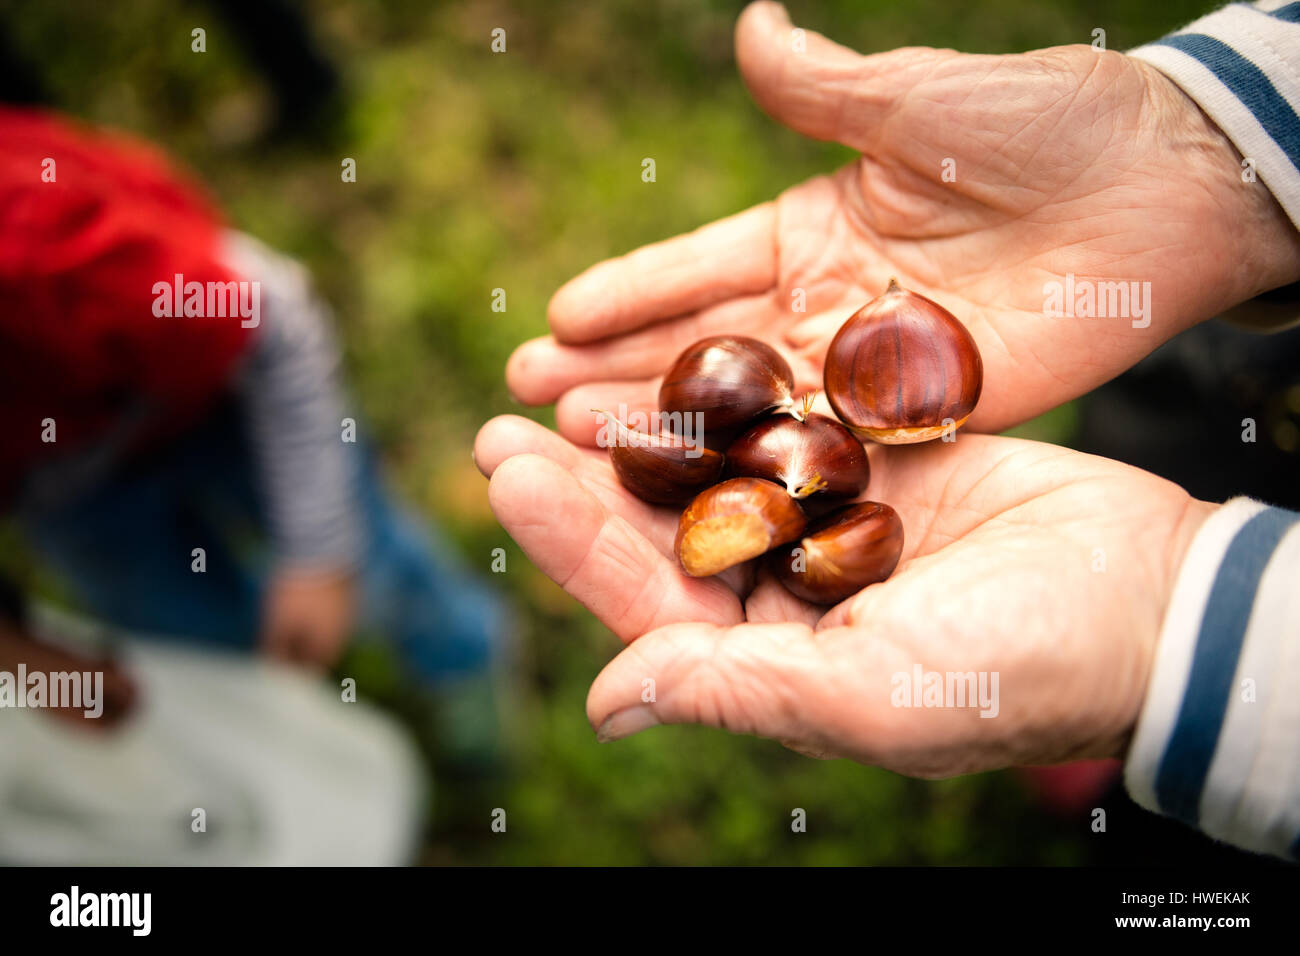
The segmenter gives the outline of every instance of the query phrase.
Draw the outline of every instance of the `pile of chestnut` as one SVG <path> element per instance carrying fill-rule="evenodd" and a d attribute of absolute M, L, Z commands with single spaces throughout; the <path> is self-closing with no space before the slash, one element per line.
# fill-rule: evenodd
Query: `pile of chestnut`
<path fill-rule="evenodd" d="M 894 445 L 932 440 L 961 427 L 974 409 L 982 387 L 982 360 L 969 331 L 942 306 L 891 281 L 888 290 L 852 315 L 832 340 L 824 364 L 824 392 L 838 419 L 812 412 L 812 394 L 796 400 L 792 368 L 771 346 L 743 335 L 707 337 L 686 349 L 666 373 L 658 396 L 661 422 L 702 422 L 694 442 L 668 428 L 656 434 L 635 431 L 609 413 L 609 456 L 620 482 L 637 497 L 654 504 L 684 505 L 675 541 L 677 558 L 686 574 L 705 577 L 763 555 L 772 573 L 797 597 L 816 604 L 834 605 L 869 585 L 887 579 L 900 560 L 904 531 L 897 512 L 885 503 L 855 500 L 869 484 L 869 461 L 859 436 Z"/>

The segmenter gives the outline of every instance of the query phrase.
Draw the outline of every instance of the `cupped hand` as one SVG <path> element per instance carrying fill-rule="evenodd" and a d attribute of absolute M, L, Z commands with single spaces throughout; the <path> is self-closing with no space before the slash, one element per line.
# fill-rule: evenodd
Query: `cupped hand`
<path fill-rule="evenodd" d="M 696 723 L 772 738 L 809 755 L 845 757 L 919 776 L 940 776 L 1013 765 L 1122 754 L 1144 698 L 1154 647 L 1179 565 L 1192 537 L 1214 506 L 1195 500 L 1169 482 L 1125 465 L 1046 444 L 964 433 L 951 443 L 869 448 L 873 477 L 864 497 L 893 504 L 902 518 L 907 540 L 895 575 L 828 610 L 799 601 L 763 573 L 694 580 L 679 572 L 671 552 L 678 510 L 646 505 L 620 487 L 603 452 L 579 447 L 523 417 L 503 416 L 487 423 L 478 436 L 474 457 L 490 480 L 489 500 L 499 520 L 535 564 L 589 609 L 628 645 L 598 676 L 588 696 L 588 716 L 602 739 L 615 739 L 659 724 Z M 900 707 L 900 688 L 918 672 L 996 677 L 997 697 L 982 707 Z"/>
<path fill-rule="evenodd" d="M 809 137 L 840 142 L 860 152 L 860 158 L 834 174 L 797 185 L 773 201 L 687 234 L 594 266 L 556 292 L 549 309 L 550 336 L 520 346 L 506 375 L 513 394 L 530 405 L 558 401 L 558 423 L 566 437 L 590 443 L 590 409 L 625 402 L 653 409 L 657 377 L 686 345 L 706 335 L 733 331 L 763 338 L 787 353 L 802 387 L 820 387 L 822 356 L 839 325 L 894 277 L 941 303 L 968 325 L 980 346 L 986 369 L 984 396 L 968 427 L 995 432 L 1078 396 L 1126 369 L 1175 333 L 1261 292 L 1300 278 L 1300 238 L 1261 182 L 1242 183 L 1241 158 L 1220 130 L 1170 80 L 1137 59 L 1079 44 L 1007 56 L 968 55 L 946 50 L 910 48 L 864 56 L 793 26 L 775 3 L 753 3 L 735 29 L 737 63 L 756 101 L 772 116 Z M 1045 283 L 1065 283 L 1067 274 L 1086 282 L 1150 282 L 1146 313 L 1094 318 L 1049 318 Z"/>

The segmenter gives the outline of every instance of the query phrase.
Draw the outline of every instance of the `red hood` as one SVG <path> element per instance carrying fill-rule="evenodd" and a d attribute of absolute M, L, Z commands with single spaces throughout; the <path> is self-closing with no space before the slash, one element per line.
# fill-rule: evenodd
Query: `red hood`
<path fill-rule="evenodd" d="M 46 112 L 0 107 L 0 503 L 16 490 L 24 475 L 43 460 L 76 451 L 103 436 L 124 411 L 141 403 L 164 410 L 153 424 L 154 434 L 183 428 L 219 394 L 254 332 L 235 318 L 155 317 L 153 284 L 181 274 L 188 283 L 237 280 L 218 260 L 222 229 L 218 211 L 195 186 L 182 179 L 159 152 L 123 137 L 79 126 Z M 56 421 L 57 443 L 42 443 L 42 421 Z M 54 182 L 44 180 L 52 159 Z"/>

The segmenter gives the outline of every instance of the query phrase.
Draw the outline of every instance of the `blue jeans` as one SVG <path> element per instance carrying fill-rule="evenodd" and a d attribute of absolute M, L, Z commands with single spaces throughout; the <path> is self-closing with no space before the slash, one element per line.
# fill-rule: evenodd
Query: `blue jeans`
<path fill-rule="evenodd" d="M 106 622 L 135 632 L 251 650 L 259 632 L 262 600 L 271 567 L 271 555 L 250 452 L 237 411 L 226 404 L 198 427 L 146 461 L 129 465 L 82 497 L 52 510 L 19 512 L 18 521 L 31 545 L 88 613 Z M 465 569 L 428 524 L 404 508 L 384 486 L 372 448 L 359 448 L 358 507 L 364 515 L 368 541 L 359 579 L 361 605 L 358 629 L 390 639 L 413 677 L 432 683 L 482 673 L 503 650 L 507 615 L 499 595 Z M 206 571 L 191 571 L 193 549 L 205 550 Z"/>

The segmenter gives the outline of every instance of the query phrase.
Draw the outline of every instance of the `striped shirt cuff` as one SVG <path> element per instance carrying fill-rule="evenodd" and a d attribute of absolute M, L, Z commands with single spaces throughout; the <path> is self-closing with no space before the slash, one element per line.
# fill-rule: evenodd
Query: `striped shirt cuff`
<path fill-rule="evenodd" d="M 1254 851 L 1300 859 L 1300 692 L 1300 524 L 1299 514 L 1238 497 L 1220 508 L 1199 530 L 1180 571 L 1162 631 L 1147 696 L 1126 763 L 1125 778 L 1131 796 L 1145 808 L 1180 819 L 1214 837 Z"/>
<path fill-rule="evenodd" d="M 1258 177 L 1270 190 L 1292 221 L 1300 228 L 1300 68 L 1300 3 L 1286 0 L 1263 0 L 1254 4 L 1236 3 L 1222 8 L 1153 43 L 1131 50 L 1128 54 L 1149 63 L 1174 81 L 1212 118 L 1245 157 L 1253 161 Z"/>

